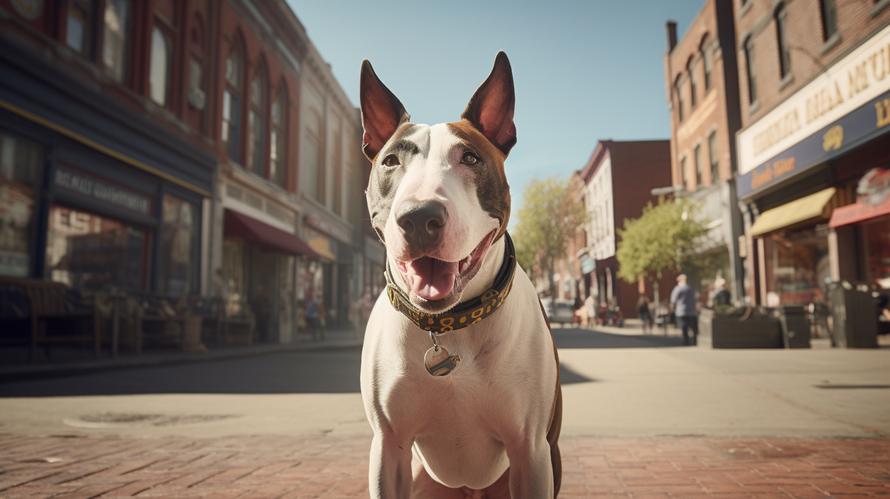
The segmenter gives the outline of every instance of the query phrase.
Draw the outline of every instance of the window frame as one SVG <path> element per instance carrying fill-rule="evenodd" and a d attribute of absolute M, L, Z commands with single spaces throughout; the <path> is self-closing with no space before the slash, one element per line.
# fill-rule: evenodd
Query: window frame
<path fill-rule="evenodd" d="M 684 112 L 684 102 L 682 94 L 682 79 L 680 74 L 676 78 L 673 86 L 675 91 L 677 102 L 677 112 L 678 122 L 682 123 L 685 119 Z"/>
<path fill-rule="evenodd" d="M 791 75 L 791 65 L 790 48 L 788 44 L 787 29 L 787 18 L 788 14 L 784 3 L 779 3 L 774 10 L 773 19 L 775 26 L 776 39 L 779 59 L 779 72 L 780 80 L 784 80 Z"/>
<path fill-rule="evenodd" d="M 100 38 L 100 48 L 98 56 L 98 64 L 117 82 L 125 85 L 129 83 L 131 71 L 131 52 L 133 44 L 134 4 L 133 0 L 101 0 L 99 4 L 98 8 L 101 13 L 101 21 Z M 115 68 L 106 61 L 106 51 L 108 50 L 109 36 L 110 31 L 106 19 L 110 8 L 116 1 L 120 1 L 127 6 L 127 14 L 121 31 L 122 47 L 119 52 L 121 57 L 121 68 L 119 77 L 116 73 Z"/>
<path fill-rule="evenodd" d="M 743 41 L 743 50 L 745 58 L 746 81 L 749 107 L 754 107 L 757 102 L 757 75 L 754 69 L 754 62 L 756 59 L 752 35 L 748 35 Z"/>
<path fill-rule="evenodd" d="M 712 78 L 713 62 L 708 45 L 710 44 L 710 38 L 708 34 L 705 34 L 700 43 L 699 50 L 702 60 L 704 75 L 704 90 L 706 94 L 712 87 L 713 83 Z"/>
<path fill-rule="evenodd" d="M 823 42 L 827 42 L 837 35 L 838 31 L 837 20 L 837 6 L 835 0 L 819 0 L 820 14 L 820 23 L 822 30 L 823 38 Z"/>
<path fill-rule="evenodd" d="M 232 42 L 227 55 L 223 63 L 224 67 L 223 90 L 222 94 L 223 100 L 220 115 L 221 120 L 220 137 L 227 155 L 229 159 L 239 164 L 243 164 L 244 145 L 242 139 L 244 119 L 243 112 L 243 102 L 246 71 L 246 51 L 241 37 L 237 35 Z M 233 82 L 229 77 L 228 65 L 233 56 L 237 56 L 238 67 L 236 74 L 238 82 Z M 233 102 L 229 102 L 230 115 L 227 119 L 225 114 L 226 104 L 226 98 Z"/>
<path fill-rule="evenodd" d="M 246 141 L 245 166 L 248 170 L 263 177 L 268 178 L 267 163 L 268 155 L 267 140 L 268 130 L 267 121 L 269 117 L 269 82 L 267 66 L 262 57 L 247 86 L 247 125 L 246 129 L 247 137 Z M 254 102 L 254 88 L 258 88 L 260 93 L 259 102 Z M 258 81 L 258 87 L 254 86 Z"/>
<path fill-rule="evenodd" d="M 268 162 L 269 167 L 268 178 L 281 187 L 286 188 L 288 176 L 287 159 L 288 107 L 289 97 L 286 84 L 283 80 L 279 85 L 274 98 L 270 106 Z M 274 109 L 277 105 L 279 116 L 276 121 Z M 275 151 L 276 158 L 272 158 Z M 276 167 L 273 172 L 273 164 Z"/>
<path fill-rule="evenodd" d="M 694 59 L 691 55 L 687 62 L 686 66 L 686 70 L 688 77 L 689 81 L 690 95 L 690 112 L 694 110 L 697 106 L 697 86 L 695 78 L 695 64 Z"/>
<path fill-rule="evenodd" d="M 703 172 L 701 162 L 701 143 L 697 143 L 693 149 L 693 160 L 695 172 L 696 189 L 703 185 Z"/>
<path fill-rule="evenodd" d="M 719 181 L 719 157 L 717 153 L 717 149 L 718 147 L 716 130 L 712 130 L 708 136 L 708 146 L 709 162 L 711 178 L 711 183 L 712 185 Z"/>
<path fill-rule="evenodd" d="M 149 36 L 148 79 L 148 97 L 152 102 L 161 107 L 168 109 L 172 109 L 173 105 L 173 73 L 175 54 L 175 42 L 172 29 L 167 26 L 156 17 Z M 163 39 L 166 45 L 166 65 L 164 87 L 164 102 L 160 102 L 154 97 L 153 92 L 154 85 L 153 80 L 155 73 L 153 70 L 155 53 L 155 33 L 159 33 Z"/>

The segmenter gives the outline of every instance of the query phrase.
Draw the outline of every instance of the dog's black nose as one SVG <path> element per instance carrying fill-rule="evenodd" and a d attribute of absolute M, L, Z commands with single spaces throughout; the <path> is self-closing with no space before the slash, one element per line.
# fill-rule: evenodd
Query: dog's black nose
<path fill-rule="evenodd" d="M 402 230 L 404 236 L 410 247 L 416 250 L 425 250 L 435 246 L 441 241 L 447 218 L 447 211 L 443 203 L 436 201 L 424 201 L 420 202 L 407 202 L 403 204 L 396 218 L 396 222 Z"/>

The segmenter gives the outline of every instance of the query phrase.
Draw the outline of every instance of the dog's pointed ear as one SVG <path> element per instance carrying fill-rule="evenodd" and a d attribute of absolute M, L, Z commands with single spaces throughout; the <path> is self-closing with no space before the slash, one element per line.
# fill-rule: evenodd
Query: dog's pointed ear
<path fill-rule="evenodd" d="M 377 76 L 369 61 L 364 60 L 361 67 L 360 88 L 360 93 L 362 120 L 364 130 L 362 150 L 371 162 L 400 125 L 411 119 L 398 99 L 380 80 Z"/>
<path fill-rule="evenodd" d="M 506 155 L 516 142 L 516 130 L 513 120 L 515 99 L 512 69 L 509 61 L 505 53 L 501 51 L 496 56 L 493 69 L 488 77 L 477 90 L 471 99 L 462 117 L 470 122 L 497 147 Z"/>

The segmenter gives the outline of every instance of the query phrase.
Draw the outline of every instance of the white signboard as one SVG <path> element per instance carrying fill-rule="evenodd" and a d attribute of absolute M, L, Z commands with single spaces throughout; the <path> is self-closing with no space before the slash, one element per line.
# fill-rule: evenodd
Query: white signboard
<path fill-rule="evenodd" d="M 890 26 L 888 26 L 839 61 L 756 122 L 738 134 L 739 174 L 745 174 L 795 144 L 886 91 L 890 90 Z"/>

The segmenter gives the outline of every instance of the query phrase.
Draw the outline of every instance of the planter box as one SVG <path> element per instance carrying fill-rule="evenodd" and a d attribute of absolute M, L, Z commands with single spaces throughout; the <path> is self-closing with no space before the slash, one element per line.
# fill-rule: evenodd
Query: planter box
<path fill-rule="evenodd" d="M 778 319 L 756 311 L 747 314 L 742 311 L 736 311 L 724 314 L 716 314 L 710 310 L 704 310 L 700 317 L 700 326 L 702 334 L 711 338 L 712 348 L 783 348 L 783 341 L 781 325 Z"/>

